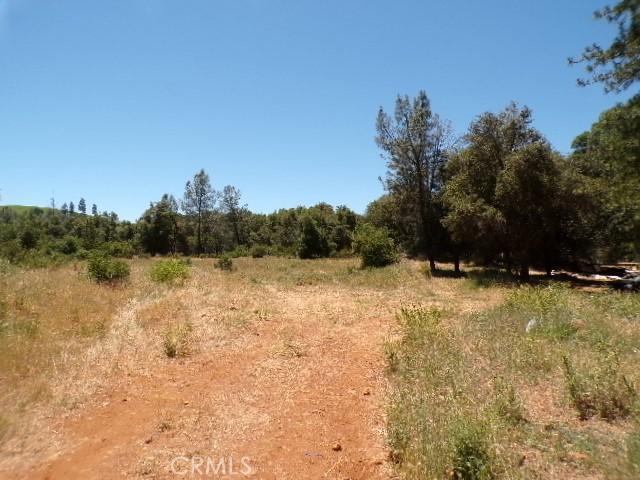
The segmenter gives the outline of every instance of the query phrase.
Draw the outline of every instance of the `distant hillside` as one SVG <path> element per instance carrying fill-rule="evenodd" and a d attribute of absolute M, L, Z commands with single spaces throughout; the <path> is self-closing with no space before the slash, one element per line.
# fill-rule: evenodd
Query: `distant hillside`
<path fill-rule="evenodd" d="M 0 205 L 0 209 L 8 209 L 20 214 L 26 213 L 30 211 L 35 209 L 39 209 L 43 211 L 49 211 L 52 209 L 49 207 L 30 206 L 26 205 Z"/>

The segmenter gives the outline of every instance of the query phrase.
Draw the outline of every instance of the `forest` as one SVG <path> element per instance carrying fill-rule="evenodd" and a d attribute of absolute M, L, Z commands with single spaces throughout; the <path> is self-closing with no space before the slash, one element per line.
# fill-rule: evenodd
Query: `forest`
<path fill-rule="evenodd" d="M 602 113 L 590 130 L 575 137 L 571 154 L 561 156 L 535 127 L 532 110 L 514 103 L 499 111 L 479 114 L 460 138 L 454 136 L 452 126 L 432 111 L 427 93 L 421 91 L 413 98 L 398 95 L 392 114 L 380 109 L 376 121 L 376 142 L 386 159 L 387 174 L 382 180 L 387 194 L 371 202 L 362 215 L 343 205 L 334 207 L 328 204 L 282 209 L 270 214 L 252 213 L 242 201 L 241 192 L 231 185 L 216 189 L 204 169 L 187 181 L 181 198 L 168 193 L 149 205 L 136 222 L 121 221 L 115 212 L 100 212 L 95 204 L 89 209 L 85 198 L 45 208 L 0 207 L 0 255 L 15 264 L 47 265 L 71 258 L 84 258 L 94 250 L 111 256 L 156 255 L 212 256 L 279 255 L 313 258 L 351 255 L 358 229 L 378 233 L 377 238 L 409 256 L 427 258 L 433 271 L 439 261 L 453 261 L 457 272 L 461 260 L 507 269 L 527 278 L 531 267 L 548 272 L 556 268 L 591 269 L 598 265 L 639 258 L 640 250 L 640 94 Z"/>

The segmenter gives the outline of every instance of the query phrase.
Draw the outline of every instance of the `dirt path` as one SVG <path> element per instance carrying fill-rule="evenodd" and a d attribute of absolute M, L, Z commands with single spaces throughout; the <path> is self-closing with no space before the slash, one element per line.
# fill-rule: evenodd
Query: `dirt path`
<path fill-rule="evenodd" d="M 108 391 L 100 404 L 81 411 L 74 417 L 61 421 L 54 427 L 67 445 L 57 456 L 10 478 L 48 479 L 175 478 L 351 479 L 389 478 L 384 443 L 384 364 L 382 346 L 393 316 L 366 292 L 356 294 L 318 287 L 304 287 L 284 292 L 274 289 L 269 293 L 275 313 L 228 332 L 229 341 L 212 343 L 205 338 L 197 352 L 181 360 L 159 359 L 144 375 L 134 374 L 123 384 Z M 190 305 L 190 311 L 207 318 L 207 306 Z"/>

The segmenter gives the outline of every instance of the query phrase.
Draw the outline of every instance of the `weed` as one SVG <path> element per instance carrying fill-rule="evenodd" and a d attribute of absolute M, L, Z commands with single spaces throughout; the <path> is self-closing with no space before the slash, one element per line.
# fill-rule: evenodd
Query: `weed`
<path fill-rule="evenodd" d="M 569 394 L 573 404 L 578 412 L 581 419 L 586 420 L 597 414 L 602 418 L 608 420 L 627 417 L 631 412 L 638 395 L 633 386 L 625 375 L 620 372 L 620 363 L 616 353 L 610 351 L 598 356 L 601 357 L 577 369 L 567 355 L 563 356 L 563 365 Z"/>
<path fill-rule="evenodd" d="M 97 282 L 104 282 L 113 283 L 128 278 L 130 271 L 128 264 L 123 261 L 114 259 L 100 253 L 94 253 L 90 255 L 88 262 L 87 269 L 89 278 Z"/>
<path fill-rule="evenodd" d="M 150 277 L 153 281 L 161 283 L 174 283 L 181 282 L 188 278 L 189 272 L 188 263 L 181 259 L 171 258 L 173 259 L 160 260 L 154 263 L 150 271 Z"/>
<path fill-rule="evenodd" d="M 190 336 L 192 328 L 190 324 L 186 322 L 172 325 L 165 332 L 163 338 L 163 347 L 165 355 L 170 358 L 174 358 L 186 356 L 190 353 Z"/>
<path fill-rule="evenodd" d="M 518 425 L 526 421 L 523 404 L 514 386 L 502 378 L 497 378 L 495 384 L 495 393 L 494 408 L 497 415 L 511 425 Z"/>
<path fill-rule="evenodd" d="M 232 258 L 228 255 L 223 255 L 217 260 L 216 267 L 224 271 L 233 271 L 234 267 Z"/>

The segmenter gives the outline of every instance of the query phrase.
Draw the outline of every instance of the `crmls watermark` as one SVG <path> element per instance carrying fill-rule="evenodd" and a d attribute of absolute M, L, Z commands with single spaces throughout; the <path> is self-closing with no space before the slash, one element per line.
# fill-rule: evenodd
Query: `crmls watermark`
<path fill-rule="evenodd" d="M 172 459 L 170 463 L 170 470 L 173 474 L 181 476 L 214 476 L 223 475 L 228 476 L 233 475 L 246 476 L 254 474 L 250 462 L 250 458 L 244 456 L 238 459 L 232 456 L 223 457 L 201 456 L 177 456 Z"/>

